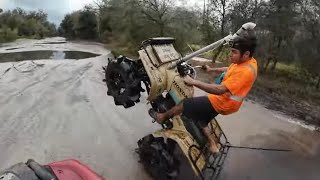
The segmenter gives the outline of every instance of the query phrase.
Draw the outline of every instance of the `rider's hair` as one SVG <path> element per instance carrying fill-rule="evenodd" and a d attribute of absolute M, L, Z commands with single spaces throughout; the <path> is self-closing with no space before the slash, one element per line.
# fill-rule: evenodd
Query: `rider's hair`
<path fill-rule="evenodd" d="M 237 37 L 233 40 L 233 43 L 232 47 L 239 50 L 242 56 L 246 51 L 248 51 L 250 52 L 250 57 L 252 57 L 255 51 L 257 44 L 257 40 L 253 32 L 250 32 L 243 34 Z"/>

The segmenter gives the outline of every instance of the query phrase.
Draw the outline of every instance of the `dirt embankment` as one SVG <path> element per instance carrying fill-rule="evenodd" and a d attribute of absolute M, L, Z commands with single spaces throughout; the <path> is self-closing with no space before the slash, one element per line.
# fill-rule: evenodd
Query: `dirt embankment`
<path fill-rule="evenodd" d="M 263 105 L 267 108 L 272 110 L 279 111 L 285 114 L 304 121 L 307 124 L 311 124 L 320 127 L 320 106 L 311 101 L 299 100 L 298 100 L 287 95 L 284 95 L 271 89 L 266 89 L 258 86 L 254 86 L 251 92 L 248 97 L 248 98 L 257 102 Z"/>

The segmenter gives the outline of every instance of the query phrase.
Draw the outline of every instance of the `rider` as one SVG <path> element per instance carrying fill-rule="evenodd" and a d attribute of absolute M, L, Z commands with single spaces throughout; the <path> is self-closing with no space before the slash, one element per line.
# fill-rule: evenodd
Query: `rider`
<path fill-rule="evenodd" d="M 244 99 L 247 95 L 255 81 L 257 77 L 257 62 L 253 57 L 256 46 L 256 37 L 252 34 L 245 34 L 234 39 L 231 43 L 230 60 L 232 64 L 228 67 L 218 68 L 212 68 L 206 65 L 204 69 L 208 72 L 214 72 L 221 73 L 226 72 L 221 83 L 219 84 L 209 84 L 193 79 L 189 76 L 185 76 L 184 80 L 186 84 L 194 86 L 208 93 L 208 96 L 193 97 L 184 99 L 184 100 L 165 113 L 158 113 L 154 110 L 150 108 L 149 112 L 150 116 L 156 120 L 160 124 L 173 117 L 182 113 L 187 117 L 197 121 L 207 138 L 210 145 L 209 148 L 211 152 L 215 154 L 219 152 L 215 142 L 211 135 L 211 131 L 207 124 L 219 114 L 227 115 L 238 111 Z"/>

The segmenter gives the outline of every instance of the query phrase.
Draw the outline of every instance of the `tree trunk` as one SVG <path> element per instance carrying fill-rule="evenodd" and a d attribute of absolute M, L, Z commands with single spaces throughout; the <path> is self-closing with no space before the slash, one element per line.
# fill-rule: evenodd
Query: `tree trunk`
<path fill-rule="evenodd" d="M 320 75 L 318 75 L 318 81 L 316 87 L 318 89 L 319 89 L 320 83 Z"/>
<path fill-rule="evenodd" d="M 271 69 L 274 70 L 275 70 L 278 60 L 278 58 L 280 51 L 282 39 L 282 37 L 278 37 L 278 41 L 276 55 L 273 61 L 273 65 Z"/>
<path fill-rule="evenodd" d="M 221 46 L 223 45 L 219 46 L 218 51 L 213 57 L 212 60 L 213 63 L 215 63 L 222 50 L 223 46 Z"/>
<path fill-rule="evenodd" d="M 223 7 L 222 19 L 221 24 L 221 33 L 222 39 L 224 37 L 225 25 L 225 20 L 226 22 L 225 17 L 225 7 Z"/>
<path fill-rule="evenodd" d="M 226 22 L 225 18 L 226 10 L 225 1 L 221 1 L 224 3 L 222 3 L 223 5 L 222 10 L 223 10 L 222 14 L 221 25 L 221 29 L 220 34 L 221 32 L 221 38 L 225 37 L 224 36 L 225 28 L 225 22 Z M 218 52 L 213 56 L 212 61 L 214 63 L 215 63 L 223 48 L 222 44 L 218 49 Z"/>
<path fill-rule="evenodd" d="M 164 37 L 164 24 L 159 24 L 160 32 L 160 37 Z"/>
<path fill-rule="evenodd" d="M 270 56 L 268 59 L 267 57 L 267 62 L 265 63 L 264 70 L 266 72 L 268 67 L 270 63 L 272 58 Z"/>
<path fill-rule="evenodd" d="M 204 0 L 203 14 L 203 18 L 202 16 L 203 20 L 202 18 L 203 22 L 201 23 L 205 24 L 206 18 L 206 0 Z"/>
<path fill-rule="evenodd" d="M 274 71 L 276 67 L 278 61 L 276 57 L 273 61 L 273 67 L 272 65 L 271 70 L 273 70 Z"/>

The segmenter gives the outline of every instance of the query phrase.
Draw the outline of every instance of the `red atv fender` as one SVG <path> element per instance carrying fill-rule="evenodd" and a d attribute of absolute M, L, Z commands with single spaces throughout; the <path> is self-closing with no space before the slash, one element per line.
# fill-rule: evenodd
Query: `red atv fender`
<path fill-rule="evenodd" d="M 104 180 L 104 178 L 100 176 L 90 169 L 90 168 L 78 161 L 73 159 L 69 159 L 71 160 L 67 160 L 59 161 L 48 164 L 48 166 L 50 166 L 54 173 L 58 178 L 60 180 Z"/>

